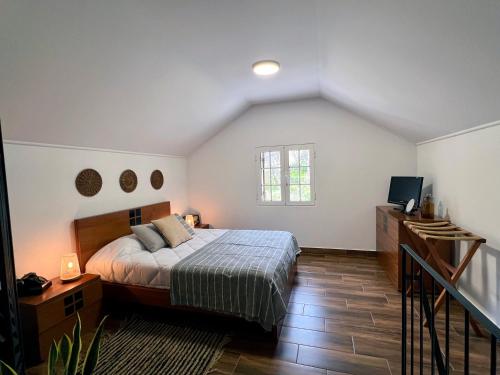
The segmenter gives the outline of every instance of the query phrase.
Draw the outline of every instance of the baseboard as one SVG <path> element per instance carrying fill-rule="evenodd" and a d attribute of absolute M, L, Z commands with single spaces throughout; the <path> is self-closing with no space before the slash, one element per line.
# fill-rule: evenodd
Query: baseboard
<path fill-rule="evenodd" d="M 302 253 L 305 254 L 322 254 L 345 255 L 357 255 L 376 256 L 377 252 L 373 250 L 349 249 L 336 249 L 328 248 L 306 247 L 301 247 Z"/>

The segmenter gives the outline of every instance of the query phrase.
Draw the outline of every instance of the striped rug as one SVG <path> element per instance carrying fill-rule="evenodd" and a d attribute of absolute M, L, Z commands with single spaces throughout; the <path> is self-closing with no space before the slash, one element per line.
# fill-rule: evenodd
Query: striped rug
<path fill-rule="evenodd" d="M 125 326 L 102 342 L 98 365 L 93 375 L 109 374 L 126 375 L 158 375 L 162 374 L 175 375 L 202 375 L 207 374 L 210 368 L 222 353 L 222 348 L 226 341 L 224 334 L 185 327 L 170 325 L 162 322 L 145 320 L 136 317 L 129 321 Z"/>

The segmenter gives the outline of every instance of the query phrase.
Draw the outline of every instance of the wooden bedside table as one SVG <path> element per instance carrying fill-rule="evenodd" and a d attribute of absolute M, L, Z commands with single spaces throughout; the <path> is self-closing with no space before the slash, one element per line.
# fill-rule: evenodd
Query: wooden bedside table
<path fill-rule="evenodd" d="M 82 323 L 82 333 L 87 332 L 98 325 L 101 316 L 102 294 L 102 286 L 99 275 L 83 274 L 81 278 L 75 281 L 63 284 L 59 278 L 52 279 L 52 286 L 40 295 L 23 297 L 19 298 L 19 304 L 24 337 L 26 359 L 29 365 L 38 363 L 47 359 L 48 353 L 53 340 L 59 341 L 66 332 L 72 339 L 72 330 L 76 320 L 76 313 L 79 313 Z"/>
<path fill-rule="evenodd" d="M 208 229 L 210 228 L 210 224 L 199 224 L 195 226 L 195 228 L 200 229 Z"/>

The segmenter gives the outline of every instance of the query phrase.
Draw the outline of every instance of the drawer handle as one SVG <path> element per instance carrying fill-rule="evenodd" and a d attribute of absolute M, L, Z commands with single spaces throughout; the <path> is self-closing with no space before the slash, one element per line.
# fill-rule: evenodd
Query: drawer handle
<path fill-rule="evenodd" d="M 84 306 L 83 290 L 81 290 L 77 292 L 64 298 L 64 312 L 66 317 L 71 315 L 76 311 L 82 309 Z"/>

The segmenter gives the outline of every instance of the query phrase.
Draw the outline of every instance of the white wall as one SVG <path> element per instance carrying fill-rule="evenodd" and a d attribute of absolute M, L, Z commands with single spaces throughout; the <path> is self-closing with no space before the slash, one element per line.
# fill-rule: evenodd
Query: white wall
<path fill-rule="evenodd" d="M 375 249 L 375 206 L 386 202 L 390 175 L 414 175 L 416 171 L 416 146 L 331 104 L 323 99 L 306 100 L 254 106 L 192 154 L 188 160 L 188 180 L 190 205 L 201 212 L 202 220 L 218 227 L 276 229 L 288 230 L 294 233 L 302 246 L 359 249 Z M 255 147 L 262 146 L 304 143 L 316 143 L 316 185 L 317 201 L 314 207 L 286 206 L 260 206 L 256 204 Z"/>
<path fill-rule="evenodd" d="M 424 144 L 418 146 L 418 173 L 424 176 L 426 184 L 432 182 L 436 205 L 436 210 L 446 213 L 447 209 L 453 222 L 487 239 L 487 246 L 482 246 L 461 279 L 461 288 L 468 294 L 493 317 L 500 321 L 500 247 L 500 224 L 499 220 L 500 202 L 500 125 L 433 142 Z M 461 257 L 466 249 L 461 248 Z"/>
<path fill-rule="evenodd" d="M 186 160 L 182 158 L 54 147 L 45 147 L 4 143 L 5 156 L 16 269 L 18 277 L 32 270 L 46 277 L 53 277 L 59 274 L 60 255 L 66 253 L 75 251 L 74 229 L 72 224 L 74 219 L 167 200 L 171 201 L 173 212 L 181 212 L 187 207 Z M 88 198 L 80 195 L 75 188 L 75 177 L 83 168 L 92 168 L 98 170 L 103 180 L 102 190 L 95 196 Z M 124 169 L 133 169 L 138 177 L 138 186 L 133 193 L 124 193 L 119 186 L 119 176 Z M 157 168 L 163 172 L 165 180 L 164 186 L 159 190 L 152 189 L 150 182 L 150 173 Z"/>

